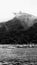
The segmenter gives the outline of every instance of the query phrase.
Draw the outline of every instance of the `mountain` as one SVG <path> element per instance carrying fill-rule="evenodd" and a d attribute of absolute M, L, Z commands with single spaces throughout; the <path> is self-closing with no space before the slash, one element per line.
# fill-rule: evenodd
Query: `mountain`
<path fill-rule="evenodd" d="M 34 43 L 36 42 L 37 44 L 37 18 L 33 16 L 32 16 L 29 14 L 24 14 L 20 15 L 20 13 L 18 17 L 18 15 L 13 18 L 13 19 L 3 23 L 0 23 L 0 44 L 21 44 Z"/>

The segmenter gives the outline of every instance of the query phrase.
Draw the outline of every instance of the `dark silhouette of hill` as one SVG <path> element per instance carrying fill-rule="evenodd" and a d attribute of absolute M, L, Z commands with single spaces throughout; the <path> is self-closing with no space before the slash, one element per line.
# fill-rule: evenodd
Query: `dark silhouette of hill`
<path fill-rule="evenodd" d="M 16 17 L 11 20 L 10 20 L 4 23 L 0 23 L 0 25 L 3 25 L 0 27 L 0 44 L 27 44 L 27 43 L 29 44 L 29 43 L 37 43 L 37 22 L 32 25 L 32 26 L 28 26 L 28 24 L 25 22 L 18 19 Z M 37 19 L 35 19 L 33 20 L 34 22 L 37 21 Z M 25 24 L 23 25 L 23 24 Z M 23 22 L 24 22 L 24 23 Z"/>

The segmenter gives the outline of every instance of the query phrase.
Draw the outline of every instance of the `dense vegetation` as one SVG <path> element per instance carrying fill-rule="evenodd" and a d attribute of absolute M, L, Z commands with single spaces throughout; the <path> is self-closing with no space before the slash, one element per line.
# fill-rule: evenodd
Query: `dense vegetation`
<path fill-rule="evenodd" d="M 11 20 L 5 23 L 5 25 L 3 24 L 3 25 L 0 29 L 0 45 L 1 43 L 4 44 L 26 44 L 29 43 L 27 44 L 32 43 L 37 43 L 37 23 L 34 23 L 34 25 L 30 27 L 28 27 L 25 23 L 25 28 L 21 23 L 21 21 L 16 19 L 17 20 Z M 6 25 L 8 29 L 8 31 L 5 26 Z"/>

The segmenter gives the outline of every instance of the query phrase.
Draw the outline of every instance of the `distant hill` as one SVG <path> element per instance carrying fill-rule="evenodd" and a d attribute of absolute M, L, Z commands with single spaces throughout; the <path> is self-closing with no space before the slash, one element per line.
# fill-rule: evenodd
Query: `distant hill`
<path fill-rule="evenodd" d="M 17 19 L 16 15 L 13 19 L 3 23 L 0 23 L 1 27 L 0 28 L 0 44 L 25 44 L 33 42 L 33 43 L 36 42 L 37 44 L 37 18 L 36 17 L 32 18 L 29 18 L 28 16 L 30 15 L 26 14 L 24 16 L 25 16 L 23 20 L 18 17 Z M 23 14 L 22 16 L 23 18 Z M 28 18 L 26 18 L 27 16 Z M 28 22 L 29 22 L 29 23 L 28 24 Z"/>

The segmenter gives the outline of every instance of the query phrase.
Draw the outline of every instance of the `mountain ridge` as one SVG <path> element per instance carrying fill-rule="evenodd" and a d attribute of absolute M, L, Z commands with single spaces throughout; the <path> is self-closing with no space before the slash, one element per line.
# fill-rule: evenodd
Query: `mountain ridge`
<path fill-rule="evenodd" d="M 26 43 L 30 43 L 33 39 L 36 39 L 37 40 L 35 35 L 37 31 L 36 28 L 37 30 L 37 25 L 34 25 L 35 24 L 33 23 L 33 25 L 27 26 L 29 25 L 25 22 L 27 20 L 23 21 L 22 21 L 17 18 L 16 19 L 16 15 L 14 18 L 4 23 L 1 23 L 2 26 L 0 28 L 0 40 L 1 42 L 0 43 L 5 43 L 3 44 L 7 43 L 5 44 L 9 43 L 8 44 L 10 43 L 15 44 L 19 44 L 17 43 L 21 44 Z M 37 22 L 37 19 L 37 18 L 32 21 L 32 22 L 36 22 L 35 21 Z M 30 20 L 29 19 L 29 21 L 30 21 Z M 24 22 L 24 23 L 23 24 L 23 22 Z M 2 30 L 2 31 L 1 32 L 1 30 Z M 2 33 L 2 34 L 1 35 L 1 33 Z M 3 36 L 3 37 L 2 38 L 2 36 Z M 36 38 L 34 38 L 34 37 L 35 37 Z"/>

